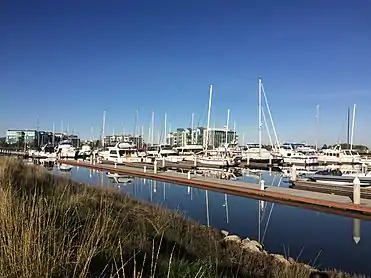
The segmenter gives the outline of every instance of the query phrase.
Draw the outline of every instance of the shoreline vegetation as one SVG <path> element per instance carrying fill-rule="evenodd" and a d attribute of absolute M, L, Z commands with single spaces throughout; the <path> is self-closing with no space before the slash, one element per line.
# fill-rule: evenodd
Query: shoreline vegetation
<path fill-rule="evenodd" d="M 163 277 L 294 277 L 363 277 L 336 271 L 320 272 L 309 266 L 279 255 L 268 254 L 259 243 L 210 228 L 188 219 L 182 215 L 154 205 L 143 203 L 112 189 L 89 186 L 50 174 L 42 167 L 26 165 L 20 160 L 8 158 L 0 158 L 0 277 Z"/>

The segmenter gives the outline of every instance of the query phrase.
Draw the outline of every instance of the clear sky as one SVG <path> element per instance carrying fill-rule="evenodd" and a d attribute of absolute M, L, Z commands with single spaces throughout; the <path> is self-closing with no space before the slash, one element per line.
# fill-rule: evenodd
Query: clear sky
<path fill-rule="evenodd" d="M 126 131 L 134 131 L 135 110 L 139 111 L 139 122 L 147 136 L 152 111 L 155 111 L 156 127 L 161 130 L 165 111 L 172 129 L 190 125 L 191 113 L 195 112 L 195 123 L 206 124 L 209 83 L 214 85 L 211 125 L 222 126 L 226 123 L 227 108 L 231 109 L 231 127 L 235 121 L 239 135 L 245 134 L 245 141 L 257 141 L 257 77 L 262 77 L 278 135 L 281 141 L 306 141 L 312 144 L 315 140 L 316 104 L 320 105 L 319 143 L 329 143 L 346 138 L 346 121 L 347 107 L 357 103 L 355 142 L 371 144 L 371 39 L 371 0 L 304 1 L 250 0 L 223 1 L 219 0 L 155 1 L 120 0 L 114 1 L 73 0 L 59 1 L 4 0 L 0 7 L 0 135 L 8 128 L 36 128 L 38 121 L 40 129 L 52 129 L 53 122 L 59 131 L 63 120 L 63 129 L 77 130 L 82 137 L 89 137 L 92 124 L 95 136 L 99 135 L 103 110 L 107 111 L 107 133 L 122 131 L 123 123 Z"/>

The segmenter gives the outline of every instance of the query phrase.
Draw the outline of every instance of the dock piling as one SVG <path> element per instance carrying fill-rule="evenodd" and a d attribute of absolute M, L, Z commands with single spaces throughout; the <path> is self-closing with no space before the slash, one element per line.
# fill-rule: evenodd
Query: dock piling
<path fill-rule="evenodd" d="M 165 157 L 162 157 L 162 168 L 165 168 Z"/>
<path fill-rule="evenodd" d="M 195 169 L 197 166 L 197 158 L 195 154 L 194 156 L 194 165 L 193 165 Z"/>
<path fill-rule="evenodd" d="M 117 163 L 115 161 L 114 166 L 114 168 L 117 168 Z"/>
<path fill-rule="evenodd" d="M 191 172 L 189 170 L 188 173 L 187 177 L 190 181 L 191 177 Z"/>
<path fill-rule="evenodd" d="M 264 180 L 260 180 L 260 189 L 263 190 L 265 189 L 265 181 Z"/>
<path fill-rule="evenodd" d="M 155 158 L 153 165 L 154 163 L 154 174 L 157 174 L 157 161 Z"/>
<path fill-rule="evenodd" d="M 353 202 L 354 204 L 358 204 L 359 206 L 361 198 L 360 185 L 360 181 L 358 177 L 356 177 L 353 181 Z"/>
<path fill-rule="evenodd" d="M 291 169 L 291 178 L 292 182 L 296 182 L 297 180 L 296 166 L 294 164 Z"/>
<path fill-rule="evenodd" d="M 146 165 L 144 165 L 143 172 L 146 173 Z"/>

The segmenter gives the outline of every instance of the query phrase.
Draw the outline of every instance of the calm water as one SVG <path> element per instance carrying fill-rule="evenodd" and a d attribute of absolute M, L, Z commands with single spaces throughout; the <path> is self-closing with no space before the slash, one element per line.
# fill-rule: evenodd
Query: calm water
<path fill-rule="evenodd" d="M 241 237 L 247 237 L 263 242 L 266 250 L 272 253 L 278 253 L 296 258 L 306 263 L 315 261 L 316 266 L 322 268 L 334 268 L 371 275 L 371 222 L 297 208 L 278 204 L 274 204 L 230 195 L 145 179 L 133 179 L 133 183 L 123 184 L 118 184 L 107 178 L 105 173 L 82 168 L 74 168 L 69 172 L 61 174 L 71 177 L 75 180 L 91 184 L 117 188 L 121 191 L 131 195 L 138 199 L 162 205 L 170 209 L 178 210 L 190 218 L 194 219 L 203 224 L 226 230 Z M 261 174 L 267 185 L 287 186 L 281 179 L 279 175 L 265 172 Z M 248 176 L 241 177 L 241 182 L 245 180 L 256 183 L 259 179 L 259 173 L 253 173 Z M 360 241 L 356 245 L 353 236 L 360 236 Z"/>

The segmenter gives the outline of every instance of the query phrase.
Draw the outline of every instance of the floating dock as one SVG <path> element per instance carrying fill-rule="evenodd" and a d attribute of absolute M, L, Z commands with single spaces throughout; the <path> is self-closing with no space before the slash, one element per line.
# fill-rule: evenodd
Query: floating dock
<path fill-rule="evenodd" d="M 58 163 L 89 168 L 109 172 L 162 181 L 182 185 L 190 186 L 206 190 L 218 191 L 223 193 L 272 202 L 301 207 L 313 210 L 322 211 L 328 213 L 338 214 L 350 217 L 361 219 L 371 220 L 371 199 L 362 198 L 360 204 L 354 204 L 349 196 L 344 196 L 304 190 L 272 186 L 266 186 L 263 188 L 258 184 L 250 183 L 239 181 L 222 180 L 196 176 L 190 171 L 185 174 L 168 171 L 155 173 L 153 170 L 145 169 L 140 170 L 131 167 L 116 165 L 116 168 L 110 165 L 94 164 L 70 160 L 59 160 Z"/>
<path fill-rule="evenodd" d="M 347 185 L 336 185 L 329 183 L 321 183 L 310 181 L 295 181 L 297 182 L 292 182 L 292 187 L 295 189 L 310 191 L 325 193 L 343 196 L 353 197 L 353 186 Z M 360 190 L 361 198 L 367 199 L 371 199 L 371 188 L 367 187 L 361 187 Z"/>

